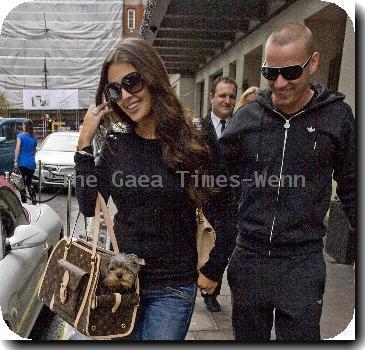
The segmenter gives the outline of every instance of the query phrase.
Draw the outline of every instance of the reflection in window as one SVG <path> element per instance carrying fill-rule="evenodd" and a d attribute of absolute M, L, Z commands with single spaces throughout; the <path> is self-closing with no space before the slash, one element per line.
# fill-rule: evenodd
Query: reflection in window
<path fill-rule="evenodd" d="M 28 224 L 24 213 L 23 208 L 19 200 L 14 192 L 3 186 L 0 190 L 0 216 L 2 223 L 4 229 L 7 237 L 11 237 L 14 233 L 14 229 L 18 226 Z"/>
<path fill-rule="evenodd" d="M 14 124 L 6 124 L 1 127 L 0 135 L 6 138 L 6 141 L 15 141 L 16 139 L 16 135 L 15 128 Z"/>

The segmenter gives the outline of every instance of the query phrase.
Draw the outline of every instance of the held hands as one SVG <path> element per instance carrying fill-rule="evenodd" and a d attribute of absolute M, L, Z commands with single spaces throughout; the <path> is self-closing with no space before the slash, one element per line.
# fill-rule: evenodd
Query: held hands
<path fill-rule="evenodd" d="M 206 277 L 199 271 L 198 282 L 197 281 L 198 288 L 202 291 L 203 295 L 205 290 L 206 294 L 212 294 L 217 286 L 218 284 L 218 282 L 212 280 Z"/>
<path fill-rule="evenodd" d="M 79 141 L 78 144 L 78 150 L 82 150 L 85 147 L 90 145 L 95 135 L 101 120 L 105 114 L 112 112 L 112 109 L 109 107 L 107 102 L 96 106 L 91 104 L 84 118 L 83 127 L 81 128 Z"/>

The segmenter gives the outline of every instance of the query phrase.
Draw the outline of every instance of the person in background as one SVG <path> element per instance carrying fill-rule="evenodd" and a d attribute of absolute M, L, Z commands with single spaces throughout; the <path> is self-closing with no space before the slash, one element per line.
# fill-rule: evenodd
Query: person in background
<path fill-rule="evenodd" d="M 260 90 L 261 89 L 255 86 L 251 86 L 253 87 L 250 87 L 243 92 L 235 108 L 236 111 L 242 106 L 247 103 L 247 102 L 252 100 L 255 99 L 255 98 L 257 94 Z"/>
<path fill-rule="evenodd" d="M 211 110 L 203 121 L 203 130 L 214 137 L 214 138 L 219 139 L 231 120 L 236 99 L 237 91 L 237 85 L 234 80 L 227 76 L 221 76 L 216 78 L 212 85 L 210 93 Z M 222 281 L 220 280 L 213 294 L 201 294 L 208 311 L 213 312 L 217 312 L 221 311 L 221 307 L 216 297 L 220 294 L 221 285 Z M 234 232 L 226 232 L 225 234 L 229 236 L 235 236 L 235 227 L 231 225 L 225 229 L 229 229 Z M 229 250 L 233 252 L 233 245 Z"/>
<path fill-rule="evenodd" d="M 182 105 L 170 83 L 168 74 L 159 55 L 147 41 L 129 38 L 124 40 L 110 52 L 103 63 L 95 105 L 90 106 L 85 116 L 75 156 L 76 170 L 76 193 L 81 212 L 86 216 L 94 216 L 96 198 L 99 191 L 107 202 L 110 195 L 117 209 L 114 219 L 114 227 L 120 251 L 132 253 L 145 260 L 146 265 L 141 268 L 139 275 L 141 290 L 134 331 L 128 336 L 127 340 L 184 340 L 188 331 L 195 303 L 197 287 L 209 295 L 213 292 L 227 265 L 229 237 L 225 236 L 223 226 L 231 224 L 228 188 L 201 186 L 201 176 L 210 174 L 214 176 L 226 174 L 216 140 L 195 129 L 192 114 Z M 196 219 L 196 208 L 200 206 L 217 232 L 216 244 L 211 252 L 207 263 L 197 272 Z M 110 112 L 117 127 L 110 130 L 98 155 L 94 158 L 92 142 L 101 121 Z M 95 179 L 91 184 L 86 179 Z"/>
<path fill-rule="evenodd" d="M 18 168 L 21 174 L 26 188 L 20 192 L 21 196 L 21 201 L 26 204 L 27 200 L 26 195 L 26 189 L 28 189 L 28 194 L 32 201 L 32 204 L 36 204 L 35 192 L 32 184 L 32 180 L 36 166 L 35 159 L 35 155 L 37 144 L 37 140 L 33 133 L 33 123 L 31 119 L 26 119 L 23 124 L 23 132 L 18 134 L 17 139 L 15 151 L 14 164 L 14 168 Z"/>
<path fill-rule="evenodd" d="M 210 92 L 210 97 L 211 109 L 208 113 L 205 119 L 212 127 L 209 131 L 214 131 L 213 136 L 214 134 L 218 140 L 231 120 L 235 103 L 237 92 L 237 85 L 235 81 L 231 78 L 226 76 L 221 76 L 216 78 L 212 85 Z"/>
<path fill-rule="evenodd" d="M 276 339 L 280 341 L 320 341 L 320 325 L 326 277 L 326 266 L 323 254 L 323 238 L 326 233 L 324 219 L 331 200 L 332 178 L 337 182 L 337 193 L 352 227 L 356 228 L 355 190 L 356 186 L 355 155 L 355 120 L 349 105 L 344 102 L 345 95 L 309 81 L 319 65 L 320 54 L 316 50 L 312 32 L 302 23 L 290 23 L 273 32 L 268 38 L 265 48 L 265 60 L 261 69 L 262 74 L 267 80 L 269 88 L 259 93 L 255 100 L 241 107 L 219 141 L 225 159 L 229 174 L 239 174 L 242 189 L 238 217 L 238 239 L 228 267 L 227 277 L 232 297 L 232 322 L 236 340 L 250 342 L 266 342 L 270 339 L 274 316 Z"/>

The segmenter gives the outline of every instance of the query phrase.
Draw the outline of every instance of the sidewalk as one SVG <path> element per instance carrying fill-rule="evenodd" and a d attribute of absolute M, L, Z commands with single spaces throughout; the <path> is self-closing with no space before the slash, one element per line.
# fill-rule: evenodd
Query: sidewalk
<path fill-rule="evenodd" d="M 322 339 L 330 339 L 341 333 L 347 327 L 353 316 L 355 301 L 354 274 L 351 265 L 347 265 L 339 264 L 325 253 L 325 259 L 327 267 L 327 279 L 321 323 L 321 333 Z M 222 307 L 222 311 L 217 313 L 211 313 L 207 311 L 202 297 L 198 294 L 190 328 L 186 340 L 234 340 L 231 325 L 231 315 L 230 292 L 225 275 L 224 277 L 221 293 L 218 299 Z M 274 330 L 272 334 L 272 339 L 275 339 Z"/>

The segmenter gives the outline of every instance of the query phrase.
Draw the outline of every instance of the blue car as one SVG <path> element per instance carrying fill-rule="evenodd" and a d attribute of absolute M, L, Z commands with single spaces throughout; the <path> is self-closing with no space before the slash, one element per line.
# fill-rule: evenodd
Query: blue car
<path fill-rule="evenodd" d="M 14 160 L 14 155 L 15 151 L 17 134 L 22 131 L 22 125 L 26 118 L 6 118 L 0 117 L 0 175 L 4 174 L 6 171 L 10 172 L 13 170 Z"/>

